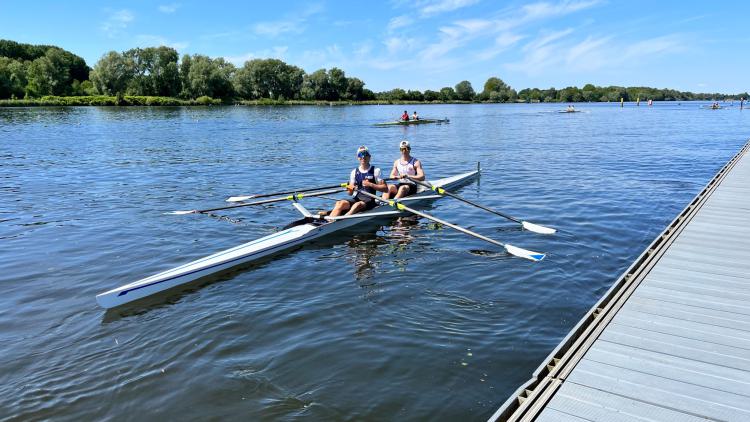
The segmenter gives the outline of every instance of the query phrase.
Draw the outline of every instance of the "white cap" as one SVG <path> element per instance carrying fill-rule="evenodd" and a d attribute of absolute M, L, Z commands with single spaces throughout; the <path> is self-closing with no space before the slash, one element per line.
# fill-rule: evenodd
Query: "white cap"
<path fill-rule="evenodd" d="M 359 147 L 357 151 L 357 156 L 361 155 L 359 154 L 362 153 L 366 153 L 366 155 L 371 155 L 367 146 L 362 145 L 362 146 Z"/>
<path fill-rule="evenodd" d="M 410 144 L 408 140 L 403 140 L 400 142 L 399 149 L 403 148 L 407 148 L 410 149 Z"/>

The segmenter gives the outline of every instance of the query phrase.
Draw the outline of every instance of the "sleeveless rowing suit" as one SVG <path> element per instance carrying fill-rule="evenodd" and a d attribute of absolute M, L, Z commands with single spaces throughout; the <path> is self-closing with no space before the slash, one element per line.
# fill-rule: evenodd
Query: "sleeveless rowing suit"
<path fill-rule="evenodd" d="M 381 178 L 381 170 L 371 165 L 367 171 L 363 172 L 358 167 L 353 170 L 350 177 L 350 183 L 356 186 L 357 190 L 361 190 L 374 195 L 378 194 L 374 188 L 363 186 L 363 181 L 368 180 L 372 183 L 377 183 Z M 366 203 L 366 209 L 374 208 L 376 201 L 372 198 L 358 192 L 348 201 L 351 203 L 362 201 Z"/>
<path fill-rule="evenodd" d="M 399 175 L 403 175 L 416 176 L 416 170 L 414 166 L 417 160 L 415 157 L 411 157 L 409 161 L 404 164 L 400 158 L 397 160 L 396 167 Z M 403 185 L 409 186 L 409 191 L 406 195 L 411 195 L 416 193 L 417 188 L 416 184 L 412 181 L 408 179 L 400 180 L 397 186 L 399 188 Z"/>

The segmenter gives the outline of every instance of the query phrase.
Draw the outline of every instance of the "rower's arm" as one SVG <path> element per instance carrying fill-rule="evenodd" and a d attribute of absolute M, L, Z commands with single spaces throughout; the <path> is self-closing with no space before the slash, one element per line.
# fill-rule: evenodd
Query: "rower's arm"
<path fill-rule="evenodd" d="M 420 160 L 416 160 L 414 164 L 414 169 L 415 167 L 416 174 L 413 178 L 420 181 L 424 181 L 425 179 L 425 175 L 423 170 L 422 165 Z"/>
<path fill-rule="evenodd" d="M 395 161 L 394 161 L 392 169 L 390 173 L 390 178 L 397 178 L 398 176 L 397 164 L 397 160 Z"/>
<path fill-rule="evenodd" d="M 372 186 L 376 191 L 385 192 L 383 193 L 388 192 L 388 187 L 386 183 L 383 179 L 379 179 L 377 183 L 373 183 Z"/>

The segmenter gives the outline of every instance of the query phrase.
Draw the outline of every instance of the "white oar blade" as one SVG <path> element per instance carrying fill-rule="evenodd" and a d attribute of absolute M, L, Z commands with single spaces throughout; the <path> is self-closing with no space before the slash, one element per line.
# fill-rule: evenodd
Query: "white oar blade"
<path fill-rule="evenodd" d="M 530 231 L 541 234 L 552 234 L 556 233 L 556 229 L 550 228 L 535 224 L 525 221 L 522 222 L 522 227 L 527 230 Z"/>
<path fill-rule="evenodd" d="M 248 200 L 254 198 L 253 194 L 249 196 L 236 196 L 230 197 L 226 199 L 226 202 L 240 202 Z"/>
<path fill-rule="evenodd" d="M 545 256 L 545 254 L 528 250 L 507 244 L 505 246 L 506 251 L 510 254 L 518 257 L 527 259 L 533 261 L 541 261 Z"/>
<path fill-rule="evenodd" d="M 183 210 L 181 211 L 173 211 L 163 213 L 166 215 L 181 215 L 197 213 L 197 211 L 195 210 Z"/>

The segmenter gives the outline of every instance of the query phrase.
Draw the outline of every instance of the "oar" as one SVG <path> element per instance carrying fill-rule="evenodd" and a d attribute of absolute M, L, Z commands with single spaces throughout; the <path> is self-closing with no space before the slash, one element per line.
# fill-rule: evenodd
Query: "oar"
<path fill-rule="evenodd" d="M 272 193 L 260 194 L 241 196 L 233 196 L 226 199 L 226 202 L 240 202 L 245 201 L 251 199 L 255 199 L 259 198 L 276 196 L 299 193 L 315 191 L 325 189 L 330 189 L 340 187 L 346 187 L 349 183 L 342 183 L 340 184 L 332 185 L 312 188 L 300 189 L 288 191 L 278 192 Z"/>
<path fill-rule="evenodd" d="M 406 211 L 411 213 L 436 222 L 485 241 L 504 248 L 510 254 L 522 258 L 534 261 L 541 261 L 546 255 L 542 253 L 535 252 L 499 242 L 467 229 L 414 209 L 410 208 L 395 200 L 385 200 L 375 195 L 360 190 L 359 193 L 366 195 L 382 203 L 387 204 L 396 209 Z"/>
<path fill-rule="evenodd" d="M 444 189 L 419 180 L 417 180 L 410 176 L 406 177 L 418 184 L 431 189 L 441 195 L 449 196 L 471 205 L 505 218 L 518 223 L 525 229 L 540 234 L 555 234 L 556 229 L 543 226 L 526 221 L 524 221 L 474 202 L 447 191 Z"/>
<path fill-rule="evenodd" d="M 342 183 L 340 184 L 311 188 L 301 189 L 281 192 L 261 194 L 241 196 L 233 196 L 226 199 L 226 202 L 240 202 L 252 199 L 275 196 L 291 194 L 307 192 L 340 187 L 347 187 L 349 183 Z M 385 181 L 399 180 L 396 178 L 386 178 Z"/>
<path fill-rule="evenodd" d="M 312 197 L 341 192 L 341 188 L 333 189 L 305 194 L 293 194 L 285 197 L 269 199 L 265 200 L 227 206 L 200 210 L 193 210 L 173 211 L 167 212 L 164 214 L 177 215 L 205 213 L 215 211 L 230 209 L 248 206 L 259 205 L 283 201 L 289 200 L 294 201 L 307 197 Z"/>

